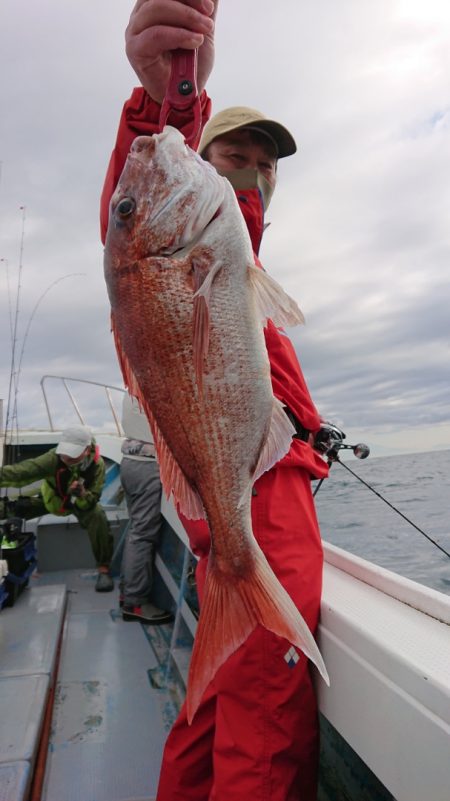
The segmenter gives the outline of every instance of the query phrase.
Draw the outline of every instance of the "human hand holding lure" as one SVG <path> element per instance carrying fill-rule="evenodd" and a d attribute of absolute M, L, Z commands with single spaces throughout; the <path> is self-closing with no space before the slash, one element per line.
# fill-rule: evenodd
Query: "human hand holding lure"
<path fill-rule="evenodd" d="M 192 52 L 197 51 L 197 85 L 199 94 L 203 91 L 214 63 L 214 23 L 218 6 L 218 0 L 137 0 L 125 34 L 127 57 L 147 93 L 156 101 L 162 104 L 166 95 L 171 73 L 173 51 L 181 49 Z"/>

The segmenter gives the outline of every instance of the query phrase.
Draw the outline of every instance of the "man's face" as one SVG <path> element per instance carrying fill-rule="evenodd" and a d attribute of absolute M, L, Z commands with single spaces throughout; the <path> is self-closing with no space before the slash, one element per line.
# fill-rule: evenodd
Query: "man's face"
<path fill-rule="evenodd" d="M 248 129 L 231 132 L 215 139 L 209 146 L 205 155 L 208 161 L 217 169 L 224 172 L 239 169 L 250 168 L 255 169 L 264 176 L 273 189 L 276 183 L 276 169 L 277 161 L 275 148 L 270 139 L 260 132 Z"/>

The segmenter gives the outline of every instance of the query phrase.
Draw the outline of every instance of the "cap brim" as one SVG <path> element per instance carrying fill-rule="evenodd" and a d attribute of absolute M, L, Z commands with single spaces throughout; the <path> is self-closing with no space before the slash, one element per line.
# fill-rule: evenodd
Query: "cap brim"
<path fill-rule="evenodd" d="M 271 138 L 275 141 L 278 151 L 278 158 L 286 157 L 294 154 L 297 150 L 296 142 L 293 137 L 287 129 L 279 123 L 273 120 L 260 120 L 250 121 L 239 128 L 254 128 L 262 131 L 266 131 Z"/>
<path fill-rule="evenodd" d="M 68 456 L 71 458 L 76 458 L 80 456 L 86 448 L 88 446 L 81 447 L 81 450 L 79 444 L 75 444 L 66 442 L 60 442 L 55 450 L 58 455 L 63 455 Z"/>
<path fill-rule="evenodd" d="M 199 152 L 201 156 L 210 144 L 217 139 L 239 130 L 252 129 L 265 133 L 277 149 L 277 159 L 292 155 L 296 152 L 297 146 L 292 134 L 281 124 L 274 120 L 266 118 L 263 114 L 256 110 L 248 107 L 233 107 L 217 113 L 205 126 L 199 145 Z"/>

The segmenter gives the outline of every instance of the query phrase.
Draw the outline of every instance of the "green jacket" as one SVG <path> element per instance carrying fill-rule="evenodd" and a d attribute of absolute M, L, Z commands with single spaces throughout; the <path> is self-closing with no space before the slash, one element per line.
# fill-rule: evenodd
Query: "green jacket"
<path fill-rule="evenodd" d="M 42 479 L 40 490 L 42 498 L 48 512 L 57 515 L 69 515 L 74 508 L 85 510 L 94 508 L 99 501 L 105 480 L 105 467 L 104 460 L 99 456 L 94 443 L 91 452 L 92 458 L 90 464 L 83 470 L 79 464 L 68 468 L 56 453 L 56 448 L 49 451 L 35 458 L 22 461 L 14 465 L 5 465 L 0 468 L 0 487 L 23 487 Z M 72 498 L 68 490 L 71 482 L 83 477 L 86 494 L 85 498 Z"/>

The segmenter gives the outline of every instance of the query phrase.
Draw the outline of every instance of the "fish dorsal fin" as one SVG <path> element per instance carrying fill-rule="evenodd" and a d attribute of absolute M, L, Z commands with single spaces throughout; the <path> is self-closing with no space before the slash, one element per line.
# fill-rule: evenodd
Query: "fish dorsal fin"
<path fill-rule="evenodd" d="M 249 277 L 253 290 L 258 313 L 265 325 L 267 319 L 271 319 L 276 326 L 292 326 L 304 323 L 304 317 L 296 302 L 283 290 L 281 286 L 262 269 L 253 265 L 249 265 Z"/>
<path fill-rule="evenodd" d="M 179 503 L 179 508 L 188 519 L 198 519 L 206 517 L 202 502 L 197 492 L 189 483 L 168 446 L 150 408 L 142 394 L 138 383 L 129 361 L 123 350 L 115 324 L 114 315 L 111 315 L 111 325 L 124 382 L 129 391 L 138 401 L 147 418 L 152 431 L 160 470 L 161 483 L 167 498 L 173 493 L 175 503 Z"/>
<path fill-rule="evenodd" d="M 256 481 L 262 474 L 268 470 L 288 453 L 292 442 L 292 438 L 295 433 L 295 429 L 284 410 L 283 404 L 275 397 L 273 403 L 271 422 L 268 436 L 257 463 L 252 481 Z"/>
<path fill-rule="evenodd" d="M 210 301 L 212 285 L 214 280 L 223 265 L 219 262 L 214 265 L 208 271 L 204 269 L 201 263 L 194 262 L 194 289 L 193 326 L 193 353 L 194 367 L 197 380 L 197 384 L 200 392 L 202 391 L 204 361 L 208 353 L 209 347 L 210 321 Z"/>

